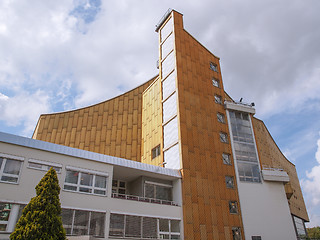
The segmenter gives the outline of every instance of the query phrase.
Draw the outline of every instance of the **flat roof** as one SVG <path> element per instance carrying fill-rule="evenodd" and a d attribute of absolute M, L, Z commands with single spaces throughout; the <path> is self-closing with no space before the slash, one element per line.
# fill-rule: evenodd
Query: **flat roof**
<path fill-rule="evenodd" d="M 139 162 L 116 157 L 97 153 L 79 149 L 69 147 L 48 142 L 38 140 L 20 136 L 15 135 L 2 132 L 0 132 L 0 142 L 31 148 L 50 152 L 70 156 L 85 159 L 93 161 L 101 162 L 121 167 L 129 168 L 146 172 L 158 174 L 172 177 L 177 178 L 181 178 L 180 171 L 175 169 L 170 169 L 152 165 Z"/>

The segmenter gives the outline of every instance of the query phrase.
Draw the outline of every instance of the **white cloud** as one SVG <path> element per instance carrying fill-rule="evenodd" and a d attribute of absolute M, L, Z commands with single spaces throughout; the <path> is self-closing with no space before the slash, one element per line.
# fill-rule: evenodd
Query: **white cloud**
<path fill-rule="evenodd" d="M 320 137 L 317 142 L 317 150 L 315 156 L 316 162 L 317 160 L 317 165 L 312 168 L 310 172 L 306 172 L 307 179 L 302 179 L 301 182 L 302 188 L 305 194 L 305 198 L 307 206 L 308 206 L 310 221 L 310 227 L 319 226 L 320 226 Z"/>
<path fill-rule="evenodd" d="M 23 125 L 23 130 L 21 135 L 30 136 L 34 129 L 40 114 L 50 112 L 49 98 L 44 92 L 40 91 L 40 90 L 32 94 L 26 92 L 22 92 L 18 95 L 14 97 L 10 98 L 6 96 L 0 95 L 0 109 L 1 111 L 0 120 L 5 122 L 9 126 L 16 126 Z"/>

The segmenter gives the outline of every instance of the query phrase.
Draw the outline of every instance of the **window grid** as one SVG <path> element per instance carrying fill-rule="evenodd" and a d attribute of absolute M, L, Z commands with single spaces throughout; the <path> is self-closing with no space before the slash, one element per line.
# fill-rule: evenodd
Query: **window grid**
<path fill-rule="evenodd" d="M 160 155 L 160 145 L 157 146 L 152 149 L 152 159 L 153 159 Z"/>
<path fill-rule="evenodd" d="M 66 176 L 64 184 L 64 190 L 83 193 L 98 195 L 106 195 L 107 191 L 107 177 L 90 173 L 77 171 L 69 170 L 67 170 Z M 75 183 L 67 182 L 68 174 L 72 174 L 73 171 L 73 176 L 77 178 L 77 183 Z M 103 181 L 105 186 L 103 187 L 98 187 L 97 180 L 98 178 L 102 178 Z M 86 181 L 84 180 L 89 180 L 89 184 L 81 184 L 81 181 Z M 88 174 L 89 178 L 90 179 L 85 179 L 86 174 L 87 176 Z"/>
<path fill-rule="evenodd" d="M 112 193 L 122 194 L 126 194 L 126 183 L 125 181 L 117 180 L 112 180 Z"/>
<path fill-rule="evenodd" d="M 180 239 L 180 220 L 165 219 L 128 215 L 116 214 L 110 213 L 110 225 L 109 236 L 120 237 L 124 238 L 132 236 L 130 235 L 134 235 L 137 237 L 157 239 Z M 141 224 L 134 229 L 128 227 L 128 224 L 132 225 L 136 224 L 129 221 L 138 220 Z M 151 219 L 157 223 L 147 225 L 146 222 L 150 222 Z M 130 232 L 134 230 L 137 232 Z"/>
<path fill-rule="evenodd" d="M 2 157 L 0 157 L 0 182 L 13 183 L 18 183 L 20 176 L 22 161 L 20 160 L 13 159 Z"/>

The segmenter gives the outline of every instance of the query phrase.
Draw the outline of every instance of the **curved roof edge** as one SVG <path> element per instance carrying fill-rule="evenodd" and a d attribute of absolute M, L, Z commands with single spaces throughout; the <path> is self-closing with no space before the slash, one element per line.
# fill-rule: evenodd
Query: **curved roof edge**
<path fill-rule="evenodd" d="M 76 109 L 64 111 L 58 112 L 49 113 L 45 114 L 41 114 L 39 118 L 39 120 L 41 116 L 46 116 L 51 115 L 62 114 L 75 111 L 81 110 L 89 107 L 93 107 L 100 104 L 110 101 L 124 95 L 141 87 L 149 82 L 150 85 L 158 76 L 158 74 L 147 81 L 132 89 L 128 91 L 116 96 L 106 100 L 93 104 L 88 106 L 82 107 Z"/>
<path fill-rule="evenodd" d="M 273 142 L 280 152 L 285 159 L 291 164 L 295 167 L 295 164 L 293 163 L 289 160 L 287 158 L 283 153 L 275 141 L 268 129 L 264 122 L 260 119 L 257 118 L 253 116 L 253 118 L 254 118 L 262 123 L 267 131 L 269 135 Z"/>

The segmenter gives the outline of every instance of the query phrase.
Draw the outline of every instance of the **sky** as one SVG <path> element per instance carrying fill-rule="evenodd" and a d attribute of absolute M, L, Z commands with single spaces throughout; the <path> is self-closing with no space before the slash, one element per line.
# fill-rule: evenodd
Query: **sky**
<path fill-rule="evenodd" d="M 86 106 L 103 101 L 127 91 L 145 82 L 158 74 L 156 63 L 158 59 L 158 37 L 154 27 L 169 7 L 184 14 L 184 28 L 219 58 L 225 90 L 236 100 L 242 97 L 245 102 L 254 102 L 256 106 L 256 117 L 262 119 L 285 156 L 296 165 L 310 219 L 307 227 L 320 226 L 320 27 L 320 0 L 272 0 L 266 1 L 244 0 L 219 1 L 215 0 L 161 0 L 119 0 L 115 1 L 105 0 L 0 0 L 0 131 L 23 136 L 31 137 L 40 114 L 64 111 Z"/>

